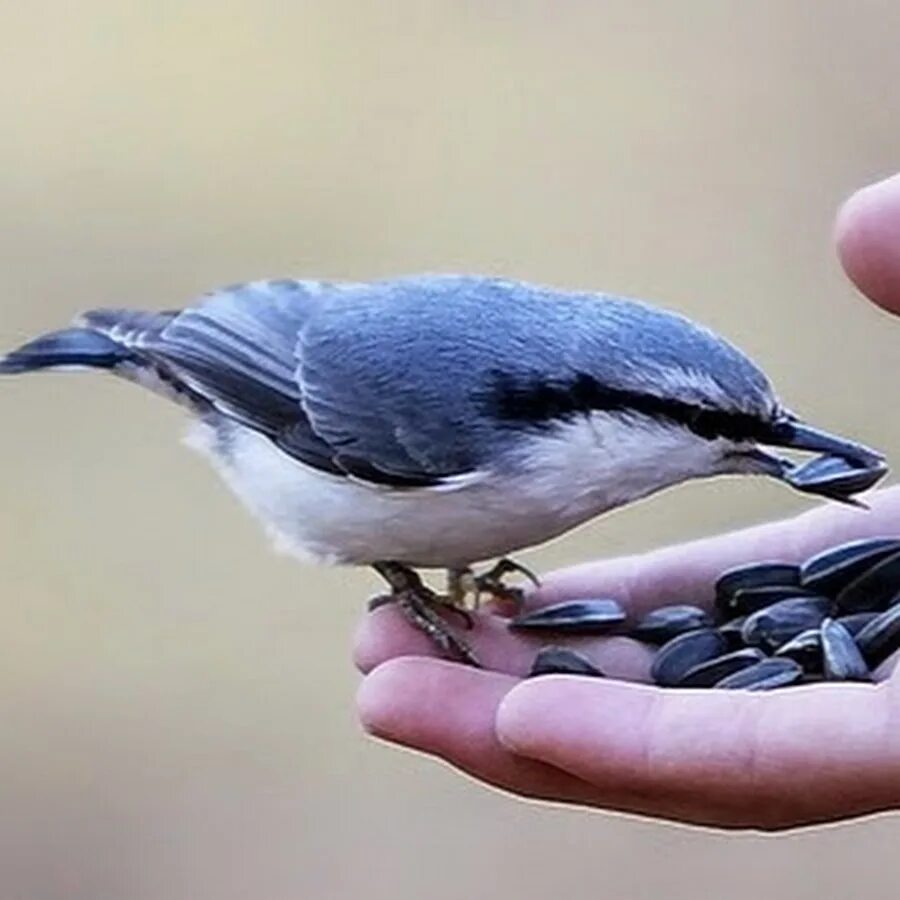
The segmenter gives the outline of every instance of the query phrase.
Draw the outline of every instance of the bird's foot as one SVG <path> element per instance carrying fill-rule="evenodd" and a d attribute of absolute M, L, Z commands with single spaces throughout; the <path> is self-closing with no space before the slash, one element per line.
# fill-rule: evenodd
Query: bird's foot
<path fill-rule="evenodd" d="M 382 575 L 391 587 L 391 593 L 373 598 L 369 603 L 370 611 L 388 603 L 394 603 L 410 624 L 425 633 L 444 655 L 476 667 L 480 667 L 478 660 L 467 644 L 454 634 L 440 614 L 439 610 L 448 610 L 462 617 L 468 629 L 475 624 L 469 611 L 457 605 L 452 598 L 441 596 L 427 586 L 415 572 L 403 565 L 388 562 L 375 564 L 374 568 Z"/>
<path fill-rule="evenodd" d="M 521 609 L 524 601 L 524 589 L 506 584 L 504 580 L 505 576 L 512 574 L 522 574 L 537 588 L 540 584 L 539 580 L 536 575 L 524 566 L 508 558 L 502 558 L 489 570 L 473 578 L 476 596 L 476 606 L 480 599 L 481 595 L 486 594 L 495 599 L 511 603 L 517 611 Z"/>
<path fill-rule="evenodd" d="M 474 626 L 474 618 L 468 609 L 460 605 L 451 597 L 442 595 L 432 591 L 423 584 L 421 588 L 429 594 L 429 604 L 443 611 L 454 614 L 460 618 L 465 629 L 470 631 Z M 371 612 L 396 602 L 397 598 L 396 592 L 372 596 L 367 603 L 367 610 Z"/>

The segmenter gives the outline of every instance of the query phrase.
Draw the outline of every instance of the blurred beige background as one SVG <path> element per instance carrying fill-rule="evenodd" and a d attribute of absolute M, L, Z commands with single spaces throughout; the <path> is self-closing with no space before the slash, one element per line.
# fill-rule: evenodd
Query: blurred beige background
<path fill-rule="evenodd" d="M 0 6 L 0 205 L 3 344 L 11 344 L 92 305 L 173 306 L 214 285 L 270 274 L 366 278 L 431 269 L 490 272 L 651 297 L 722 330 L 762 362 L 791 404 L 817 421 L 900 455 L 900 426 L 890 381 L 900 357 L 900 326 L 857 300 L 834 259 L 829 234 L 835 208 L 850 190 L 900 167 L 900 7 L 891 0 L 495 2 L 36 2 Z M 5 900 L 181 900 L 185 898 L 478 897 L 749 898 L 893 897 L 900 820 L 888 818 L 773 838 L 721 834 L 529 804 L 492 792 L 431 761 L 366 740 L 354 721 L 350 636 L 376 580 L 365 572 L 306 569 L 271 553 L 259 531 L 201 461 L 179 446 L 182 413 L 143 392 L 108 380 L 59 376 L 5 381 L 0 387 L 0 642 L 0 895 Z M 652 546 L 808 508 L 810 502 L 766 483 L 723 481 L 680 489 L 618 514 L 523 558 L 539 569 Z"/>

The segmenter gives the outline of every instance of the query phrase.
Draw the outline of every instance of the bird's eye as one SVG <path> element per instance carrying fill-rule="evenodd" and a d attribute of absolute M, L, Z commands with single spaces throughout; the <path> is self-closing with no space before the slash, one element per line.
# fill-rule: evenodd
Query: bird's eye
<path fill-rule="evenodd" d="M 718 432 L 714 415 L 709 411 L 701 409 L 697 409 L 693 416 L 690 428 L 698 435 L 704 438 L 711 439 L 717 436 Z"/>

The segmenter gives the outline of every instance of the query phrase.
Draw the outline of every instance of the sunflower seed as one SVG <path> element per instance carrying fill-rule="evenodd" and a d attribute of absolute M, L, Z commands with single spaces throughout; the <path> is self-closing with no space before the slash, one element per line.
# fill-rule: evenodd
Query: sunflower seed
<path fill-rule="evenodd" d="M 858 632 L 881 614 L 877 612 L 873 611 L 850 614 L 838 617 L 837 619 L 847 630 L 854 638 Z"/>
<path fill-rule="evenodd" d="M 773 651 L 805 630 L 818 627 L 829 612 L 831 604 L 825 597 L 800 597 L 781 601 L 751 615 L 745 621 L 742 631 L 743 640 L 750 646 L 759 646 L 766 650 Z"/>
<path fill-rule="evenodd" d="M 747 617 L 741 616 L 723 623 L 719 627 L 720 634 L 725 638 L 729 648 L 735 650 L 742 648 L 744 645 L 742 634 L 742 629 Z"/>
<path fill-rule="evenodd" d="M 821 671 L 822 663 L 822 647 L 821 634 L 819 628 L 812 628 L 804 631 L 782 645 L 775 651 L 774 656 L 789 658 L 800 664 L 806 674 L 813 674 Z"/>
<path fill-rule="evenodd" d="M 749 615 L 781 601 L 798 597 L 815 596 L 801 587 L 788 585 L 786 586 L 770 586 L 751 588 L 738 590 L 732 597 L 731 604 L 734 613 L 740 615 Z"/>
<path fill-rule="evenodd" d="M 693 666 L 677 683 L 677 687 L 711 687 L 729 675 L 755 664 L 766 658 L 763 652 L 754 648 L 745 648 L 715 658 L 706 662 Z"/>
<path fill-rule="evenodd" d="M 887 473 L 889 467 L 881 460 L 874 460 L 863 465 L 855 465 L 845 458 L 826 454 L 818 457 L 800 466 L 795 467 L 785 476 L 785 480 L 798 490 L 837 499 L 846 499 L 871 487 Z"/>
<path fill-rule="evenodd" d="M 567 648 L 554 646 L 542 647 L 536 655 L 529 673 L 529 677 L 534 677 L 550 674 L 568 674 L 598 677 L 603 677 L 604 673 L 590 662 L 585 656 Z"/>
<path fill-rule="evenodd" d="M 868 569 L 844 587 L 836 596 L 836 603 L 839 610 L 849 613 L 878 610 L 883 610 L 893 603 L 900 591 L 900 550 L 882 560 L 874 566 Z"/>
<path fill-rule="evenodd" d="M 723 654 L 727 648 L 726 640 L 717 629 L 707 628 L 684 633 L 667 642 L 659 651 L 654 659 L 651 669 L 651 676 L 656 683 L 662 686 L 675 686 L 689 670 L 700 664 Z"/>
<path fill-rule="evenodd" d="M 598 599 L 566 602 L 546 607 L 517 617 L 510 621 L 509 627 L 516 630 L 555 631 L 563 633 L 604 634 L 613 630 L 625 620 L 626 614 L 618 602 L 610 599 Z"/>
<path fill-rule="evenodd" d="M 700 628 L 713 626 L 712 617 L 705 611 L 696 606 L 686 605 L 673 605 L 655 609 L 646 615 L 630 633 L 633 638 L 652 644 L 662 644 L 682 633 Z"/>
<path fill-rule="evenodd" d="M 892 555 L 900 550 L 900 539 L 886 537 L 880 537 L 869 539 L 857 540 L 834 547 L 819 553 L 809 559 L 800 568 L 800 584 L 815 593 L 827 596 L 834 596 L 852 581 L 887 557 Z"/>
<path fill-rule="evenodd" d="M 826 618 L 821 627 L 821 639 L 823 662 L 823 672 L 826 680 L 855 681 L 871 681 L 871 676 L 868 667 L 854 640 L 845 627 L 834 619 Z"/>
<path fill-rule="evenodd" d="M 856 643 L 869 666 L 874 669 L 900 648 L 900 605 L 895 605 L 880 615 L 858 632 L 855 638 Z"/>
<path fill-rule="evenodd" d="M 769 690 L 786 686 L 797 683 L 803 677 L 803 672 L 799 664 L 789 658 L 770 658 L 743 669 L 723 679 L 714 686 L 718 688 L 734 690 L 738 689 L 754 691 Z"/>
<path fill-rule="evenodd" d="M 690 687 L 716 686 L 762 690 L 815 681 L 871 681 L 871 670 L 900 649 L 900 537 L 883 536 L 844 543 L 824 550 L 798 566 L 778 561 L 766 561 L 728 570 L 714 584 L 719 630 L 703 626 L 683 633 L 660 648 L 652 668 L 653 679 L 660 685 Z M 791 481 L 803 490 L 841 499 L 878 481 L 886 469 L 880 459 L 860 465 L 836 457 L 822 456 L 792 470 Z M 701 610 L 673 605 L 644 618 L 631 634 L 648 643 L 660 642 L 675 629 L 709 625 Z M 730 652 L 714 652 L 722 641 Z"/>
<path fill-rule="evenodd" d="M 715 583 L 716 606 L 724 615 L 735 614 L 731 605 L 733 596 L 738 590 L 767 586 L 799 585 L 800 570 L 799 566 L 779 561 L 766 561 L 730 569 L 721 575 Z"/>

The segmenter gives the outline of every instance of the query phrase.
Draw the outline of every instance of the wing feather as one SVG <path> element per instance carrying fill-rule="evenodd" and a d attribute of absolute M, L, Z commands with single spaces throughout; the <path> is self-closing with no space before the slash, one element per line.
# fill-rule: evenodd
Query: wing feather
<path fill-rule="evenodd" d="M 278 280 L 254 282 L 217 291 L 197 305 L 167 318 L 128 323 L 113 315 L 107 325 L 118 329 L 118 337 L 227 417 L 265 434 L 285 453 L 330 474 L 349 475 L 363 481 L 400 487 L 431 485 L 440 480 L 440 473 L 409 465 L 407 459 L 397 466 L 390 458 L 358 452 L 352 439 L 332 441 L 315 430 L 306 411 L 306 390 L 301 381 L 298 338 L 325 298 L 331 298 L 345 287 L 325 282 Z M 377 413 L 363 413 L 351 403 L 343 405 L 351 430 L 358 427 L 357 418 L 367 419 L 369 427 L 376 427 Z M 329 359 L 322 360 L 326 381 Z"/>
<path fill-rule="evenodd" d="M 145 331 L 134 340 L 135 351 L 145 355 L 226 416 L 265 434 L 286 452 L 305 463 L 332 474 L 345 474 L 335 461 L 332 448 L 314 433 L 301 405 L 301 391 L 296 379 L 296 336 L 312 309 L 315 297 L 328 286 L 321 282 L 279 280 L 254 282 L 217 291 L 200 304 L 184 310 L 161 329 Z"/>

